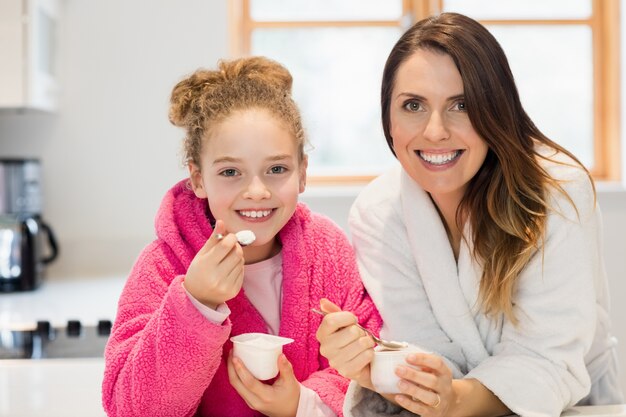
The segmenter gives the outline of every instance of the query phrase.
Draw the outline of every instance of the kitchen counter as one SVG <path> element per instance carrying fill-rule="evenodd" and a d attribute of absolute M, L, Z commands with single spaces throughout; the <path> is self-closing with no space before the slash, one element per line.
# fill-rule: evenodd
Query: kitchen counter
<path fill-rule="evenodd" d="M 0 293 L 0 330 L 35 330 L 37 321 L 44 320 L 49 321 L 53 327 L 65 327 L 69 320 L 79 320 L 83 325 L 90 326 L 96 325 L 100 319 L 114 321 L 117 308 L 117 302 L 126 278 L 119 277 L 107 277 L 65 280 L 46 280 L 37 290 L 26 292 Z"/>
<path fill-rule="evenodd" d="M 104 359 L 46 359 L 44 360 L 0 360 L 0 417 L 102 417 L 106 416 L 101 404 L 101 385 L 104 369 Z"/>
<path fill-rule="evenodd" d="M 104 369 L 104 360 L 100 358 L 66 358 L 62 359 L 30 359 L 0 360 L 0 417 L 106 417 L 101 403 L 101 385 Z M 69 320 L 79 320 L 86 325 L 94 325 L 100 320 L 114 320 L 117 307 L 117 302 L 125 281 L 124 277 L 103 277 L 80 280 L 52 280 L 44 282 L 40 288 L 32 292 L 14 293 L 0 293 L 0 330 L 34 330 L 38 320 L 47 320 L 55 327 L 64 327 Z M 626 405 L 608 406 L 576 407 L 565 412 L 562 416 L 626 417 Z"/>
<path fill-rule="evenodd" d="M 564 412 L 561 416 L 564 417 L 585 416 L 604 417 L 622 417 L 626 416 L 626 404 L 622 404 L 620 405 L 592 406 L 586 406 L 574 407 L 571 409 Z"/>
<path fill-rule="evenodd" d="M 10 360 L 0 361 L 0 417 L 106 417 L 101 402 L 101 384 L 104 368 L 104 359 L 45 359 L 43 360 Z M 575 407 L 562 414 L 563 417 L 587 416 L 608 417 L 626 416 L 626 405 L 616 405 L 614 406 L 597 406 Z"/>

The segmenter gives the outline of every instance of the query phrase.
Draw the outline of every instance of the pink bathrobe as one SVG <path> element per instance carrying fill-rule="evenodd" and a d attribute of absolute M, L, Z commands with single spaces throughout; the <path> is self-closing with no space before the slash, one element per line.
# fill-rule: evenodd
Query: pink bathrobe
<path fill-rule="evenodd" d="M 156 218 L 157 239 L 143 250 L 133 268 L 119 300 L 117 316 L 105 353 L 106 364 L 103 385 L 103 404 L 108 416 L 213 416 L 236 417 L 261 415 L 248 407 L 228 381 L 226 359 L 232 347 L 231 336 L 249 332 L 268 332 L 264 320 L 242 291 L 233 299 L 227 302 L 232 314 L 222 325 L 215 324 L 205 318 L 191 303 L 181 283 L 194 256 L 212 233 L 206 200 L 198 199 L 186 186 L 187 181 L 181 181 L 166 194 Z M 283 298 L 279 336 L 293 338 L 294 342 L 284 347 L 284 352 L 293 366 L 296 377 L 303 385 L 314 390 L 327 405 L 340 416 L 348 381 L 329 368 L 326 360 L 319 353 L 319 345 L 315 336 L 321 317 L 309 311 L 324 297 L 355 313 L 361 323 L 377 331 L 381 324 L 381 319 L 360 281 L 353 251 L 343 232 L 327 218 L 311 213 L 306 206 L 299 204 L 293 216 L 281 231 L 283 270 Z"/>

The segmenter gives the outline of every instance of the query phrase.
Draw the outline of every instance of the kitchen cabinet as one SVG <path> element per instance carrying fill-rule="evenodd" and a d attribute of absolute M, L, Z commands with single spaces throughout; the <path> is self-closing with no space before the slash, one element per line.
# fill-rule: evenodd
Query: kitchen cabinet
<path fill-rule="evenodd" d="M 0 0 L 0 109 L 35 109 L 47 111 L 56 111 L 59 94 L 58 73 L 58 47 L 57 36 L 59 23 L 59 0 Z"/>

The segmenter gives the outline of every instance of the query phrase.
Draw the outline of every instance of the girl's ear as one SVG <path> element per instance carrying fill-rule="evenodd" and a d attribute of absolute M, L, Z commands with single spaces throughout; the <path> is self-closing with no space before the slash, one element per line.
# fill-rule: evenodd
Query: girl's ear
<path fill-rule="evenodd" d="M 188 167 L 190 178 L 191 185 L 195 195 L 199 198 L 203 198 L 203 199 L 208 197 L 203 185 L 201 171 L 199 167 L 193 162 L 189 162 Z"/>
<path fill-rule="evenodd" d="M 308 163 L 308 156 L 306 155 L 305 154 L 300 164 L 299 171 L 299 193 L 300 193 L 304 192 L 306 184 L 306 179 Z"/>

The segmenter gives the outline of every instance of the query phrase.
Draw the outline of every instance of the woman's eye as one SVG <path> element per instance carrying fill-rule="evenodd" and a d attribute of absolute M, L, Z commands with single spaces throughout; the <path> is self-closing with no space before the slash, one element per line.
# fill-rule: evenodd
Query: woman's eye
<path fill-rule="evenodd" d="M 412 112 L 416 112 L 421 110 L 421 104 L 418 102 L 414 101 L 410 101 L 406 103 L 405 102 L 404 108 L 409 111 Z"/>
<path fill-rule="evenodd" d="M 455 103 L 455 105 L 453 107 L 454 110 L 461 111 L 466 111 L 466 105 L 464 101 L 462 101 Z"/>
<path fill-rule="evenodd" d="M 219 175 L 227 177 L 232 177 L 238 175 L 237 170 L 233 169 L 225 169 L 219 173 Z"/>
<path fill-rule="evenodd" d="M 286 172 L 286 167 L 282 166 L 274 166 L 270 168 L 270 172 L 273 174 L 280 174 Z"/>

